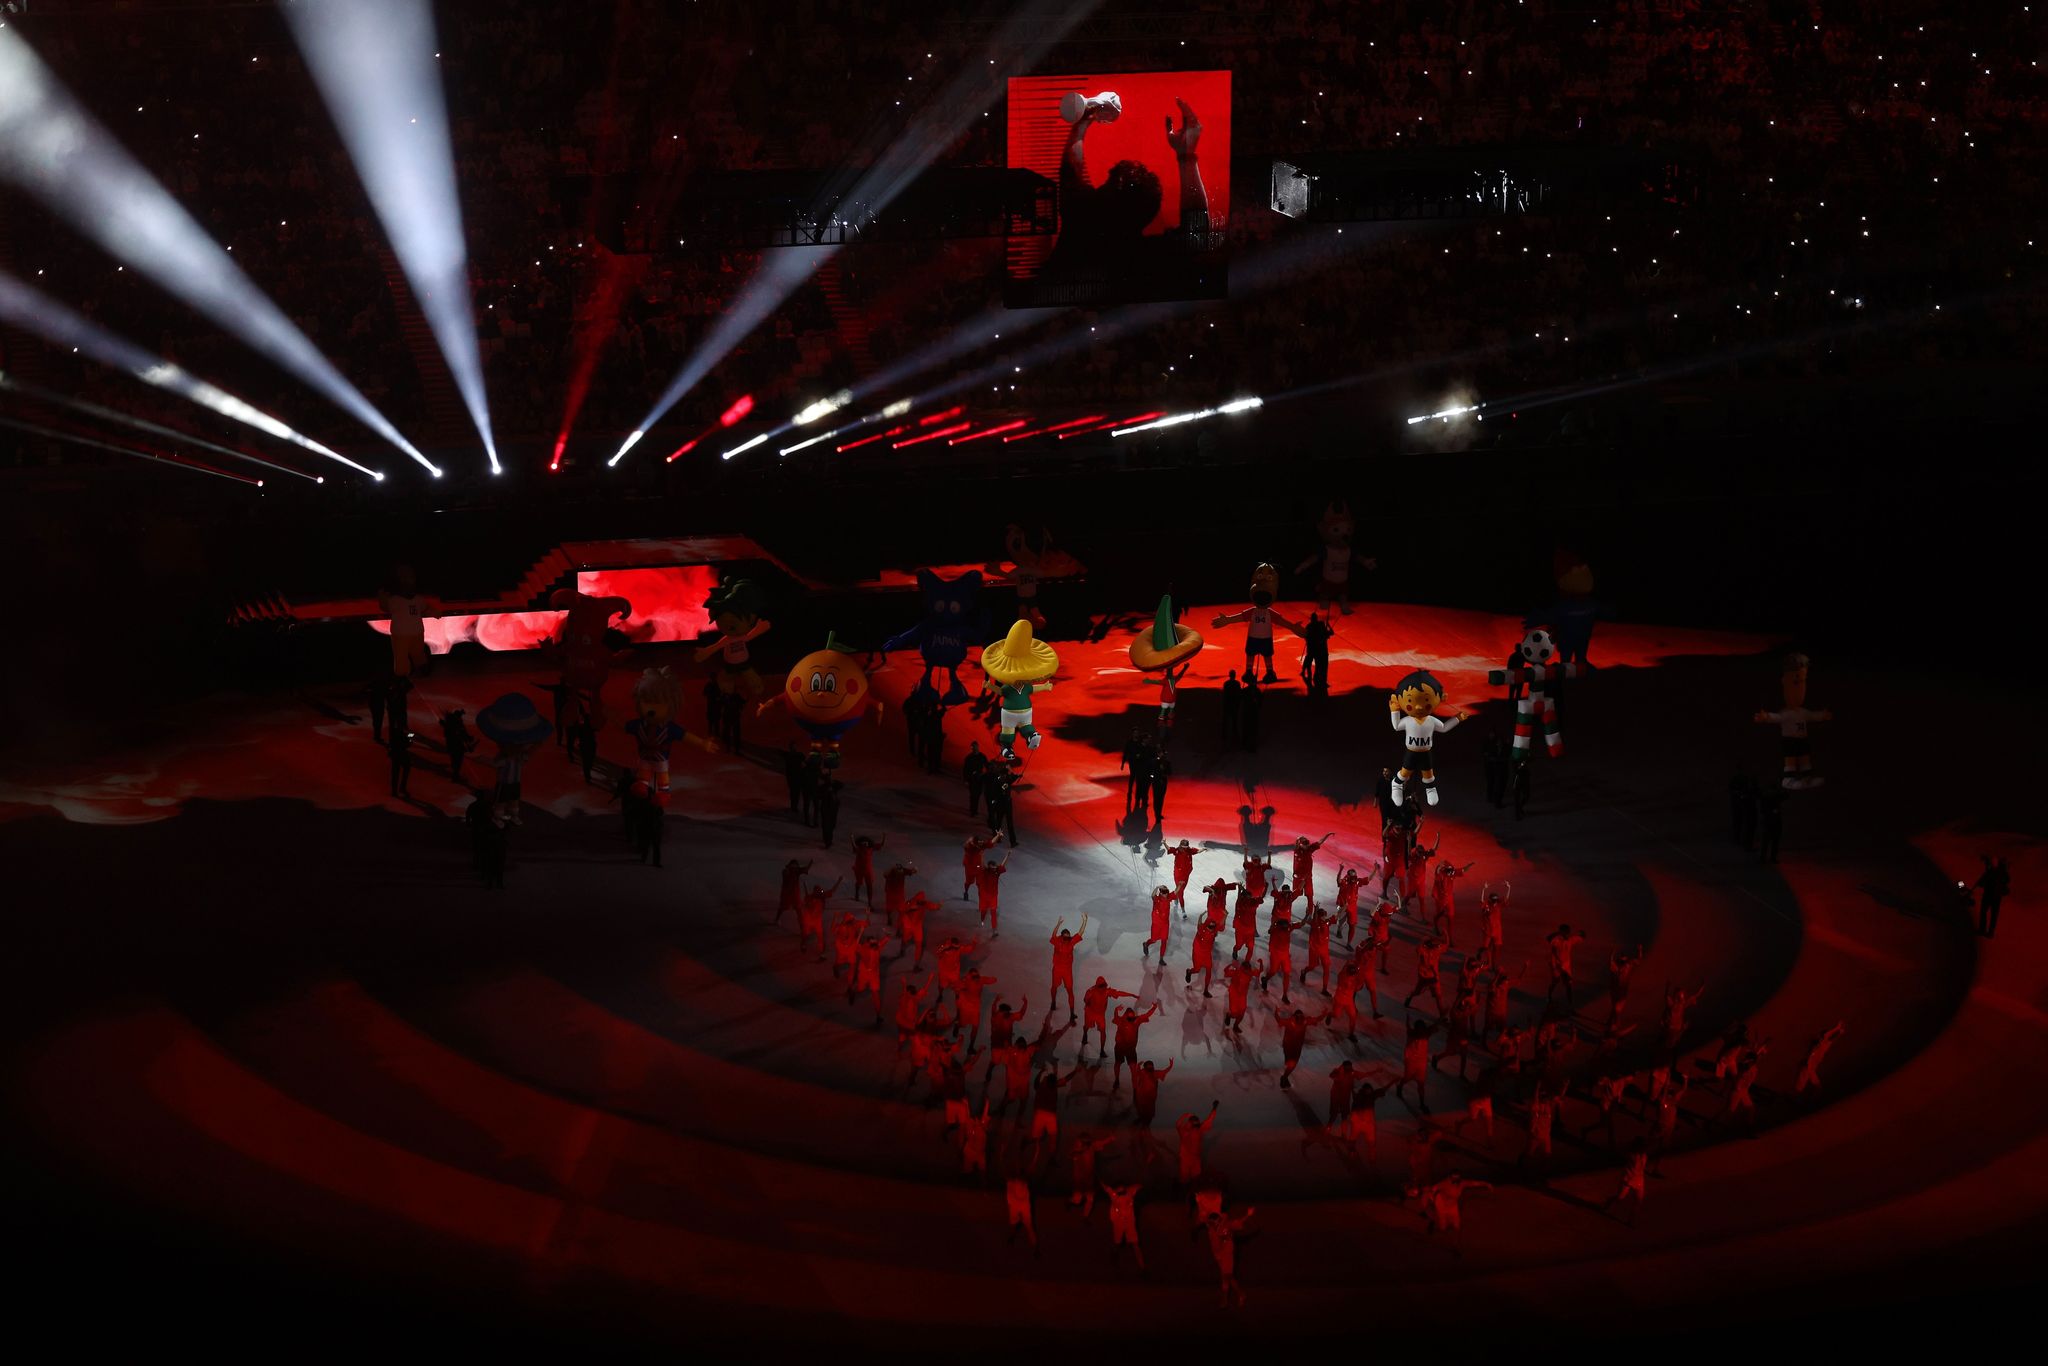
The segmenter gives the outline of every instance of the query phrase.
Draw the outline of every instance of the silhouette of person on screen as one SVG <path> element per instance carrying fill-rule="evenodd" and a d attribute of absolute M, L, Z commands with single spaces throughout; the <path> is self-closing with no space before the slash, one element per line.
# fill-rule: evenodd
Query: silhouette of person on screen
<path fill-rule="evenodd" d="M 1099 186 L 1089 181 L 1084 142 L 1089 128 L 1105 119 L 1101 109 L 1091 104 L 1071 126 L 1062 160 L 1060 234 L 1043 270 L 1047 276 L 1085 276 L 1109 281 L 1183 271 L 1189 250 L 1208 245 L 1210 234 L 1209 203 L 1200 170 L 1198 147 L 1203 125 L 1187 101 L 1176 99 L 1182 117 L 1177 130 L 1172 115 L 1165 116 L 1165 141 L 1175 157 L 1179 180 L 1179 229 L 1147 236 L 1146 229 L 1159 212 L 1164 191 L 1159 175 L 1142 162 L 1129 159 L 1116 162 Z"/>

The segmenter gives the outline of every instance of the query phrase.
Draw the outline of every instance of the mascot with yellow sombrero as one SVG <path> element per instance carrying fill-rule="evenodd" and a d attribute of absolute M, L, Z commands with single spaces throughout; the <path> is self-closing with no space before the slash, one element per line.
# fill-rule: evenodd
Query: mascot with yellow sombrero
<path fill-rule="evenodd" d="M 1203 638 L 1194 628 L 1175 622 L 1170 593 L 1161 598 L 1152 624 L 1135 635 L 1130 643 L 1129 654 L 1132 665 L 1142 673 L 1157 675 L 1161 695 L 1158 725 L 1163 737 L 1171 728 L 1179 681 L 1192 666 L 1192 659 L 1203 647 Z"/>
<path fill-rule="evenodd" d="M 1015 760 L 1015 738 L 1021 733 L 1028 748 L 1037 749 L 1042 738 L 1033 725 L 1033 694 L 1051 691 L 1053 685 L 1048 681 L 1058 668 L 1058 657 L 1049 645 L 1034 639 L 1031 621 L 1020 619 L 1015 622 L 1004 639 L 986 646 L 981 660 L 987 689 L 997 691 L 1001 707 L 999 741 L 1005 759 Z"/>

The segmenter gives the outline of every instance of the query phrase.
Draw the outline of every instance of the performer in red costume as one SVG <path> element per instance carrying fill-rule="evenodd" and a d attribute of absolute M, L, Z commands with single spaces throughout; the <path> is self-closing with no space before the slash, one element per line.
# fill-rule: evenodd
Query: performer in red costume
<path fill-rule="evenodd" d="M 1205 918 L 1197 927 L 1191 948 L 1191 965 L 1184 973 L 1184 984 L 1191 985 L 1193 977 L 1198 971 L 1204 978 L 1204 998 L 1210 997 L 1214 971 L 1214 951 L 1218 930 L 1217 925 Z"/>
<path fill-rule="evenodd" d="M 1007 854 L 1003 860 L 992 863 L 984 863 L 979 874 L 979 913 L 982 921 L 989 925 L 991 939 L 999 935 L 999 881 L 1007 869 Z"/>
<path fill-rule="evenodd" d="M 1198 850 L 1184 838 L 1168 851 L 1173 859 L 1174 901 L 1185 910 L 1185 892 L 1192 875 L 1193 865 Z"/>
<path fill-rule="evenodd" d="M 916 947 L 912 970 L 920 969 L 925 945 L 925 917 L 929 912 L 938 908 L 938 904 L 927 898 L 921 890 L 902 904 L 897 913 L 897 933 L 901 946 L 898 957 Z"/>
<path fill-rule="evenodd" d="M 1434 906 L 1432 929 L 1443 938 L 1447 946 L 1455 947 L 1454 929 L 1455 907 L 1455 880 L 1469 873 L 1474 864 L 1469 862 L 1462 866 L 1454 865 L 1448 860 L 1440 860 L 1435 866 L 1432 889 Z"/>
<path fill-rule="evenodd" d="M 802 901 L 801 879 L 809 870 L 812 865 L 792 858 L 786 862 L 781 872 L 778 902 L 775 923 L 779 925 L 784 914 L 792 910 L 801 911 Z"/>
<path fill-rule="evenodd" d="M 1148 1009 L 1141 1013 L 1131 1008 L 1119 1008 L 1114 1012 L 1115 1050 L 1112 1091 L 1119 1089 L 1122 1069 L 1128 1064 L 1135 1073 L 1138 1065 L 1136 1050 L 1140 1027 L 1157 1013 L 1162 1006 L 1156 1001 Z"/>
<path fill-rule="evenodd" d="M 1232 961 L 1224 969 L 1227 992 L 1227 1007 L 1223 1022 L 1224 1027 L 1241 1036 L 1243 1020 L 1248 1010 L 1248 996 L 1251 983 L 1261 976 L 1265 965 L 1248 959 L 1244 962 Z"/>
<path fill-rule="evenodd" d="M 1203 1142 L 1214 1124 L 1220 1102 L 1212 1101 L 1212 1108 L 1206 1117 L 1190 1112 L 1183 1115 L 1175 1122 L 1178 1139 L 1178 1179 L 1183 1186 L 1190 1186 L 1201 1179 L 1203 1164 Z"/>
<path fill-rule="evenodd" d="M 1291 1076 L 1298 1066 L 1309 1028 L 1330 1018 L 1329 1011 L 1311 1017 L 1298 1007 L 1290 1013 L 1280 1009 L 1274 1010 L 1275 1018 L 1280 1027 L 1284 1066 L 1279 1082 L 1282 1089 L 1291 1089 Z"/>
<path fill-rule="evenodd" d="M 864 900 L 872 907 L 875 887 L 874 853 L 884 847 L 885 839 L 862 836 L 853 837 L 851 844 L 853 855 L 853 883 L 851 895 Z"/>
<path fill-rule="evenodd" d="M 1176 1064 L 1170 1060 L 1164 1069 L 1157 1068 L 1149 1059 L 1133 1067 L 1133 1103 L 1135 1114 L 1134 1124 L 1140 1129 L 1147 1129 L 1155 1117 L 1159 1086 Z"/>
<path fill-rule="evenodd" d="M 963 845 L 963 863 L 964 875 L 963 900 L 969 899 L 980 888 L 985 852 L 999 842 L 1000 836 L 992 835 L 968 838 Z"/>
<path fill-rule="evenodd" d="M 1301 894 L 1313 900 L 1314 878 L 1314 854 L 1333 837 L 1334 831 L 1313 842 L 1305 836 L 1297 837 L 1292 846 L 1292 876 L 1294 884 Z"/>
<path fill-rule="evenodd" d="M 1337 880 L 1337 911 L 1344 927 L 1344 940 L 1347 945 L 1352 943 L 1356 930 L 1360 890 L 1366 880 L 1356 869 L 1342 867 Z"/>
<path fill-rule="evenodd" d="M 957 975 L 955 989 L 956 1035 L 962 1027 L 969 1030 L 967 1047 L 973 1050 L 980 1029 L 985 989 L 997 980 L 993 977 L 984 975 L 977 970 L 971 969 Z M 971 944 L 964 952 L 972 952 Z M 941 981 L 945 985 L 942 970 Z"/>
<path fill-rule="evenodd" d="M 1090 1217 L 1099 1184 L 1096 1176 L 1097 1160 L 1101 1152 L 1115 1140 L 1113 1135 L 1090 1136 L 1084 1133 L 1074 1136 L 1070 1146 L 1072 1189 L 1068 1205 L 1080 1208 L 1080 1215 L 1084 1220 Z"/>
<path fill-rule="evenodd" d="M 1048 1010 L 1056 1009 L 1059 990 L 1064 985 L 1069 999 L 1069 1023 L 1077 1019 L 1073 974 L 1074 955 L 1086 932 L 1088 917 L 1084 911 L 1079 929 L 1075 931 L 1065 931 L 1063 917 L 1057 920 L 1049 942 L 1052 948 L 1052 992 Z"/>
<path fill-rule="evenodd" d="M 817 936 L 820 962 L 824 958 L 827 946 L 824 925 L 824 916 L 827 899 L 836 893 L 843 879 L 835 881 L 829 888 L 821 884 L 813 885 L 798 903 L 799 947 L 800 953 L 812 934 Z M 807 871 L 809 864 L 800 866 Z"/>
<path fill-rule="evenodd" d="M 1131 1249 L 1138 1267 L 1142 1270 L 1145 1265 L 1136 1223 L 1135 1201 L 1141 1189 L 1137 1183 L 1119 1186 L 1105 1184 L 1102 1188 L 1109 1201 L 1109 1213 L 1113 1242 L 1113 1262 L 1120 1254 L 1122 1247 L 1128 1245 Z"/>
<path fill-rule="evenodd" d="M 1301 971 L 1301 981 L 1305 986 L 1308 975 L 1319 968 L 1322 973 L 1320 994 L 1330 995 L 1331 952 L 1330 931 L 1335 919 L 1320 906 L 1312 904 L 1305 925 L 1308 937 L 1307 965 Z"/>
<path fill-rule="evenodd" d="M 1092 1029 L 1097 1035 L 1099 1048 L 1098 1056 L 1106 1056 L 1108 1049 L 1107 1016 L 1108 1002 L 1112 999 L 1137 999 L 1137 994 L 1109 987 L 1105 978 L 1099 975 L 1094 984 L 1083 992 L 1083 1032 L 1080 1042 L 1084 1057 L 1088 1034 Z"/>
<path fill-rule="evenodd" d="M 1169 940 L 1170 915 L 1175 902 L 1176 893 L 1162 884 L 1153 890 L 1150 918 L 1150 934 L 1141 946 L 1141 959 L 1148 956 L 1152 945 L 1157 944 L 1160 948 L 1160 963 L 1164 964 Z"/>
<path fill-rule="evenodd" d="M 1511 885 L 1504 882 L 1497 892 L 1490 883 L 1482 887 L 1480 898 L 1483 937 L 1478 955 L 1497 969 L 1503 944 L 1502 912 L 1511 894 Z"/>

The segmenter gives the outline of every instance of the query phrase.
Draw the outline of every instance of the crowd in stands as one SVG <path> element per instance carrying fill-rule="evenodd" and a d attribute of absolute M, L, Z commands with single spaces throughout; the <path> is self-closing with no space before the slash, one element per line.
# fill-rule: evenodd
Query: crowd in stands
<path fill-rule="evenodd" d="M 1237 176 L 1227 224 L 1237 249 L 1232 300 L 1140 314 L 1076 312 L 1041 326 L 1078 344 L 986 394 L 988 404 L 1201 406 L 1235 389 L 1268 394 L 1370 373 L 1412 376 L 1420 394 L 1454 384 L 1506 394 L 1727 355 L 1792 374 L 2005 355 L 2039 323 L 2034 247 L 2017 206 L 2037 201 L 2048 97 L 2034 61 L 2040 21 L 2022 4 L 1893 7 L 1866 13 L 1801 1 L 1640 0 L 1614 5 L 1425 0 L 1206 0 L 1176 24 L 1107 3 L 1039 64 L 1039 70 L 1232 69 Z M 442 50 L 480 331 L 499 442 L 548 450 L 575 406 L 572 463 L 594 463 L 632 426 L 763 259 L 759 248 L 660 238 L 664 214 L 705 171 L 841 165 L 882 144 L 936 89 L 988 55 L 987 24 L 878 0 L 789 0 L 785 3 L 464 8 L 443 14 Z M 278 16 L 268 9 L 134 6 L 24 19 L 29 43 L 399 429 L 462 441 L 465 419 L 345 153 Z M 1279 218 L 1260 203 L 1267 156 L 1304 151 L 1499 144 L 1659 149 L 1683 172 L 1681 191 L 1605 212 L 1346 231 Z M 1001 294 L 999 242 L 864 244 L 841 252 L 680 406 L 658 438 L 684 440 L 743 392 L 774 411 L 833 391 L 987 311 Z M 118 331 L 323 437 L 361 449 L 373 440 L 222 332 L 9 192 L 0 263 Z M 2 333 L 7 367 L 134 412 L 164 407 L 132 382 Z M 603 245 L 607 182 L 628 184 L 658 251 L 624 256 Z M 944 163 L 1000 165 L 1005 139 L 1000 104 L 957 139 Z M 73 449 L 9 438 L 0 463 L 92 458 Z"/>

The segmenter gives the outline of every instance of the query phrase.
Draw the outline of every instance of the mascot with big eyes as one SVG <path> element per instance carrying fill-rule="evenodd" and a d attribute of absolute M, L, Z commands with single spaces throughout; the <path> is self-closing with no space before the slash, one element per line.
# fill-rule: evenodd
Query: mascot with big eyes
<path fill-rule="evenodd" d="M 1582 665 L 1561 662 L 1561 653 L 1547 628 L 1531 626 L 1503 668 L 1489 671 L 1488 681 L 1495 686 L 1506 684 L 1518 711 L 1511 755 L 1515 763 L 1529 760 L 1538 723 L 1543 726 L 1547 750 L 1552 759 L 1562 757 L 1563 742 L 1556 698 L 1557 683 L 1562 679 L 1578 677 Z"/>
<path fill-rule="evenodd" d="M 694 652 L 696 661 L 703 664 L 715 655 L 720 657 L 719 685 L 724 691 L 737 693 L 751 701 L 759 699 L 765 686 L 752 664 L 749 643 L 769 630 L 771 624 L 763 618 L 764 596 L 758 586 L 745 578 L 727 582 L 708 599 L 705 605 L 720 633 Z"/>
<path fill-rule="evenodd" d="M 1405 752 L 1402 766 L 1391 785 L 1391 800 L 1396 807 L 1404 805 L 1407 783 L 1420 775 L 1428 805 L 1435 806 L 1439 799 L 1435 783 L 1433 748 L 1435 737 L 1454 728 L 1463 716 L 1444 717 L 1436 714 L 1443 701 L 1443 685 L 1432 675 L 1419 669 L 1403 677 L 1390 695 L 1390 717 L 1393 728 L 1402 736 Z"/>
<path fill-rule="evenodd" d="M 801 658 L 790 671 L 783 692 L 759 705 L 756 715 L 764 714 L 778 702 L 787 707 L 795 724 L 810 738 L 812 752 L 821 754 L 824 767 L 830 773 L 840 765 L 840 740 L 857 725 L 871 704 L 879 718 L 884 705 L 874 694 L 867 676 L 858 659 L 829 632 L 826 646 Z"/>
<path fill-rule="evenodd" d="M 646 669 L 634 689 L 636 716 L 622 727 L 637 743 L 636 793 L 666 808 L 670 798 L 670 754 L 673 743 L 679 739 L 713 755 L 719 751 L 716 742 L 690 733 L 675 719 L 681 705 L 681 683 L 666 667 Z"/>
<path fill-rule="evenodd" d="M 588 595 L 573 589 L 559 589 L 550 596 L 549 607 L 565 612 L 558 635 L 562 683 L 568 698 L 584 711 L 593 727 L 603 726 L 607 718 L 604 692 L 615 656 L 605 636 L 612 620 L 631 617 L 631 604 L 625 597 Z M 565 725 L 575 720 L 574 710 L 564 707 Z"/>
<path fill-rule="evenodd" d="M 927 698 L 937 698 L 940 706 L 951 706 L 966 701 L 969 695 L 957 672 L 966 658 L 970 639 L 986 639 L 986 618 L 979 608 L 979 593 L 985 581 L 981 572 L 971 570 L 954 580 L 945 580 L 928 569 L 917 570 L 917 581 L 923 597 L 924 617 L 919 624 L 884 642 L 883 650 L 893 651 L 917 645 L 926 668 L 915 692 Z M 942 671 L 949 681 L 945 692 L 940 694 L 934 684 L 934 676 Z"/>

